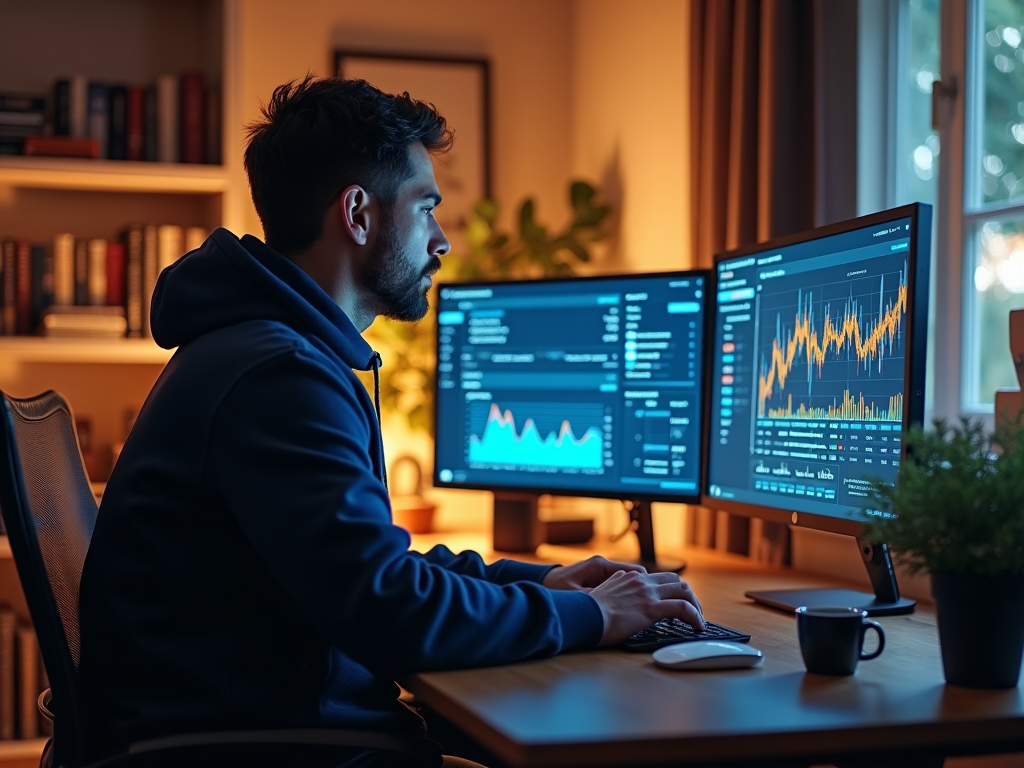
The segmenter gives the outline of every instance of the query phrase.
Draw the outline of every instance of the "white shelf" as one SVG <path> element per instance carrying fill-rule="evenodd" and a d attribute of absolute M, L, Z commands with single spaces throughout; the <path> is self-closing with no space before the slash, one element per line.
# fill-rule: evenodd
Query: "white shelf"
<path fill-rule="evenodd" d="M 117 339 L 105 340 L 66 338 L 24 337 L 0 337 L 0 356 L 4 361 L 35 363 L 138 363 L 165 364 L 174 352 L 159 347 L 150 339 Z"/>
<path fill-rule="evenodd" d="M 0 186 L 96 191 L 179 193 L 184 194 L 212 194 L 225 192 L 230 186 L 223 166 L 79 159 L 13 156 L 0 156 Z"/>

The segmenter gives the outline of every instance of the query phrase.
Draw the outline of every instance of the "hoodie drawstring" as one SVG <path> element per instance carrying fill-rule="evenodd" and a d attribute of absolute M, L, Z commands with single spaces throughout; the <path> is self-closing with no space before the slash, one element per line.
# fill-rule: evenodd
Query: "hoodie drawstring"
<path fill-rule="evenodd" d="M 379 435 L 378 446 L 378 452 L 381 470 L 381 478 L 386 488 L 387 486 L 387 474 L 384 455 L 380 398 L 380 384 L 379 369 L 382 364 L 382 359 L 379 353 L 374 352 L 370 362 L 374 378 L 374 404 L 378 422 L 378 431 Z"/>

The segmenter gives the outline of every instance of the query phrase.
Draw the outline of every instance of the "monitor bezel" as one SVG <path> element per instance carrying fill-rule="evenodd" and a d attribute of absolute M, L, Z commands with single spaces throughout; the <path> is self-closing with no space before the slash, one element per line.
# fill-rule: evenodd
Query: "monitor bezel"
<path fill-rule="evenodd" d="M 706 433 L 705 424 L 698 425 L 700 434 L 696 493 L 668 495 L 664 494 L 634 493 L 623 494 L 612 491 L 588 491 L 582 489 L 449 481 L 444 483 L 438 476 L 438 450 L 437 427 L 439 423 L 439 379 L 435 370 L 434 386 L 433 483 L 436 488 L 463 490 L 478 490 L 512 494 L 526 494 L 687 504 L 700 504 L 705 468 L 703 448 Z M 513 283 L 517 285 L 565 283 L 579 283 L 625 279 L 656 279 L 660 278 L 689 279 L 705 278 L 705 286 L 701 316 L 703 324 L 702 335 L 701 365 L 706 367 L 708 361 L 706 346 L 708 342 L 710 285 L 712 269 L 691 269 L 686 270 L 645 273 L 624 273 L 564 276 L 509 280 L 494 279 L 440 282 L 437 286 L 438 298 L 433 309 L 435 325 L 435 360 L 439 360 L 440 328 L 436 316 L 440 309 L 440 292 L 446 288 L 489 287 Z M 702 369 L 699 386 L 701 397 L 706 395 L 706 370 Z M 707 412 L 702 401 L 698 416 L 703 419 Z"/>
<path fill-rule="evenodd" d="M 926 387 L 926 362 L 930 281 L 932 205 L 925 203 L 914 203 L 715 254 L 711 271 L 709 296 L 717 297 L 718 265 L 725 261 L 901 219 L 911 218 L 911 242 L 908 251 L 908 280 L 912 280 L 908 290 L 906 358 L 909 362 L 904 371 L 904 433 L 911 424 L 923 424 Z M 701 506 L 748 517 L 846 535 L 859 536 L 864 532 L 864 522 L 814 513 L 802 512 L 743 501 L 727 500 L 709 495 L 712 400 L 717 313 L 717 301 L 710 298 L 704 312 L 707 321 L 702 454 Z M 904 443 L 901 461 L 906 460 Z"/>

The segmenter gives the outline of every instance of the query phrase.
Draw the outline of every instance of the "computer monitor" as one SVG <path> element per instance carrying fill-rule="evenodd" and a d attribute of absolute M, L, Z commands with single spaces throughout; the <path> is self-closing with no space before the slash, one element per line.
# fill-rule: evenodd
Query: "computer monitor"
<path fill-rule="evenodd" d="M 700 499 L 702 391 L 704 376 L 705 296 L 708 271 L 680 272 L 439 285 L 437 308 L 437 365 L 434 480 L 437 486 L 495 491 L 495 549 L 531 550 L 537 541 L 519 546 L 498 544 L 499 530 L 516 514 L 536 517 L 535 498 L 540 494 L 614 498 L 626 501 L 640 544 L 640 560 L 650 569 L 679 569 L 656 562 L 651 526 L 650 501 L 695 503 Z"/>
<path fill-rule="evenodd" d="M 714 316 L 709 342 L 706 455 L 703 505 L 715 509 L 858 537 L 870 515 L 882 513 L 869 507 L 868 479 L 894 480 L 904 453 L 902 436 L 909 425 L 922 422 L 924 407 L 931 220 L 931 206 L 917 203 L 718 255 L 713 268 Z M 876 615 L 911 612 L 914 602 L 900 597 L 888 549 L 857 539 L 875 594 L 846 590 L 747 593 L 755 600 L 786 610 L 809 604 L 859 606 Z"/>

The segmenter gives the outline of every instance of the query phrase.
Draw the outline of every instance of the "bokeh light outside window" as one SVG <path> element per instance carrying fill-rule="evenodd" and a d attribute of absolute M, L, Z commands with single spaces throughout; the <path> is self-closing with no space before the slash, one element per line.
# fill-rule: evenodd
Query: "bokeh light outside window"
<path fill-rule="evenodd" d="M 968 135 L 973 138 L 965 153 L 965 174 L 968 178 L 965 202 L 967 321 L 965 325 L 963 359 L 968 373 L 964 400 L 967 406 L 991 406 L 996 388 L 1018 386 L 1008 344 L 1008 312 L 1024 306 L 1024 2 L 1020 0 L 978 0 L 974 52 L 969 63 L 975 70 L 967 74 L 974 93 L 967 96 Z"/>

